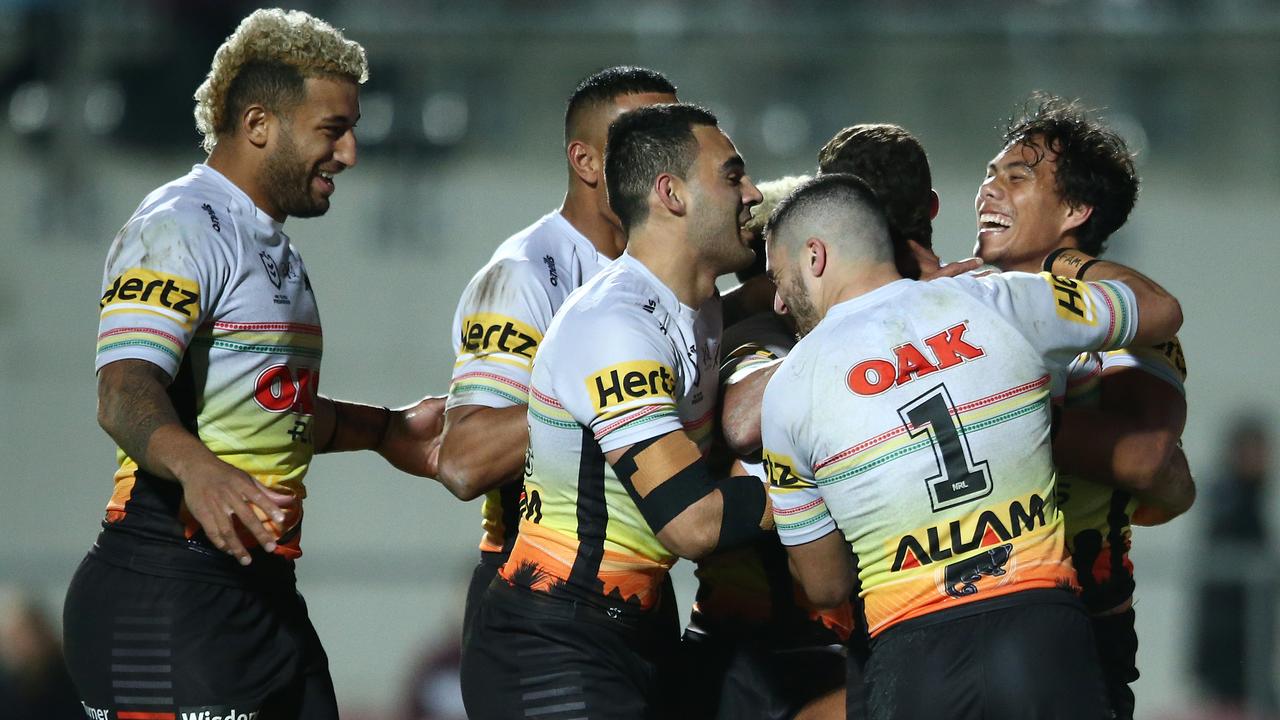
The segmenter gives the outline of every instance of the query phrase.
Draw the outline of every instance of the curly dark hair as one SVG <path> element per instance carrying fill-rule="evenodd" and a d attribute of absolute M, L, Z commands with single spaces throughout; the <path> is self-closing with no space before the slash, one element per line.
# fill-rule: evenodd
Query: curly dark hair
<path fill-rule="evenodd" d="M 913 239 L 928 249 L 932 247 L 932 184 L 930 168 L 924 148 L 912 134 L 900 126 L 889 124 L 861 124 L 843 128 L 819 151 L 819 173 L 849 173 L 860 177 L 873 189 L 884 205 L 895 241 Z"/>
<path fill-rule="evenodd" d="M 1037 91 L 1010 120 L 1003 137 L 1005 145 L 1022 144 L 1037 152 L 1036 164 L 1051 152 L 1056 165 L 1055 187 L 1061 198 L 1072 207 L 1088 206 L 1092 208 L 1091 216 L 1075 231 L 1080 250 L 1092 255 L 1101 255 L 1109 237 L 1125 223 L 1136 202 L 1140 181 L 1135 167 L 1134 156 L 1121 136 L 1105 126 L 1077 101 Z"/>

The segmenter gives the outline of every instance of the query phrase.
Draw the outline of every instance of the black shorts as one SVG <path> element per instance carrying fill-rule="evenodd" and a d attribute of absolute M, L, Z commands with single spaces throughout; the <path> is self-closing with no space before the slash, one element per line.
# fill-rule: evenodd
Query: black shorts
<path fill-rule="evenodd" d="M 1099 658 L 1101 663 L 1113 720 L 1132 720 L 1135 708 L 1135 698 L 1130 685 L 1140 677 L 1136 664 L 1138 641 L 1135 628 L 1135 613 L 1131 607 L 1126 612 L 1092 617 L 1091 622 Z"/>
<path fill-rule="evenodd" d="M 776 635 L 770 637 L 766 627 L 757 635 L 728 634 L 702 630 L 692 623 L 682 637 L 679 681 L 682 688 L 680 714 L 690 720 L 737 719 L 784 720 L 792 718 L 808 703 L 846 685 L 845 649 L 838 644 L 790 642 Z"/>
<path fill-rule="evenodd" d="M 1066 591 L 1045 589 L 1021 592 L 906 621 L 873 638 L 864 678 L 868 718 L 901 720 L 945 718 L 960 720 L 1104 720 L 1107 714 L 1103 683 L 1087 615 L 1075 597 Z"/>
<path fill-rule="evenodd" d="M 87 711 L 108 711 L 113 719 L 179 720 L 186 712 L 243 718 L 336 719 L 338 714 L 327 658 L 294 585 L 292 574 L 272 582 L 236 585 L 148 574 L 110 563 L 92 550 L 80 565 L 68 589 L 64 610 L 64 658 Z"/>
<path fill-rule="evenodd" d="M 635 720 L 673 716 L 666 704 L 676 699 L 669 680 L 679 642 L 675 613 L 665 608 L 666 593 L 659 607 L 647 612 L 609 613 L 601 608 L 515 587 L 498 578 L 490 586 L 481 602 L 461 670 L 462 689 L 468 717 L 474 720 L 520 719 L 555 720 L 583 717 Z"/>
<path fill-rule="evenodd" d="M 496 576 L 499 569 L 508 557 L 508 553 L 482 552 L 480 561 L 473 570 L 465 601 L 461 649 L 464 656 L 471 639 L 483 596 L 489 585 Z"/>

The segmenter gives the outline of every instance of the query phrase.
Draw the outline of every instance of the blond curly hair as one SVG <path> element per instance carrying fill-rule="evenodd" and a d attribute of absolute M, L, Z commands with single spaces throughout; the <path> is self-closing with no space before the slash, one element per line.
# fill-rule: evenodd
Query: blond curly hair
<path fill-rule="evenodd" d="M 363 84 L 369 76 L 366 52 L 360 44 L 346 39 L 341 32 L 327 23 L 304 12 L 273 8 L 257 10 L 244 19 L 216 52 L 209 73 L 194 95 L 196 127 L 203 136 L 202 147 L 212 152 L 219 136 L 225 136 L 233 130 L 235 120 L 228 105 L 228 97 L 233 83 L 247 64 L 282 65 L 294 69 L 304 78 L 330 76 L 346 77 Z"/>
<path fill-rule="evenodd" d="M 758 183 L 757 187 L 763 197 L 762 202 L 751 208 L 751 218 L 745 226 L 757 238 L 762 236 L 769 217 L 780 202 L 800 185 L 812 179 L 809 175 L 799 175 L 797 176 L 786 176 L 774 180 Z"/>

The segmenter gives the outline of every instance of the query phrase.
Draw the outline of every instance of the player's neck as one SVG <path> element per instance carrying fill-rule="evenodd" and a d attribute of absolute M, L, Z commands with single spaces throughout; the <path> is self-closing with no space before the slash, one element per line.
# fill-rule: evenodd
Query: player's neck
<path fill-rule="evenodd" d="M 896 267 L 892 263 L 876 265 L 860 271 L 848 274 L 838 285 L 833 287 L 830 292 L 822 294 L 827 302 L 826 311 L 838 304 L 870 293 L 902 278 Z"/>
<path fill-rule="evenodd" d="M 650 221 L 638 228 L 633 229 L 627 249 L 628 254 L 644 265 L 664 284 L 673 291 L 681 303 L 692 308 L 698 308 L 715 293 L 715 273 L 709 269 L 694 256 L 680 231 L 676 229 L 660 228 Z"/>
<path fill-rule="evenodd" d="M 243 191 L 256 206 L 278 222 L 284 222 L 288 216 L 275 209 L 265 189 L 259 181 L 259 173 L 256 163 L 250 163 L 233 151 L 218 145 L 210 154 L 205 164 L 218 172 Z"/>
<path fill-rule="evenodd" d="M 559 211 L 566 221 L 591 242 L 600 254 L 610 259 L 616 259 L 626 249 L 626 240 L 622 229 L 600 213 L 594 194 L 571 187 L 567 193 Z"/>

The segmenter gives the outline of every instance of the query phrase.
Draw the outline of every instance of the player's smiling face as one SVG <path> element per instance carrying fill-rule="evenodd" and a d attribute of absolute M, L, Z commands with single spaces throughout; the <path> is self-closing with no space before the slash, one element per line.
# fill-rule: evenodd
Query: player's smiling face
<path fill-rule="evenodd" d="M 1082 222 L 1060 196 L 1055 186 L 1056 155 L 1046 151 L 1037 138 L 1027 142 L 1016 142 L 1006 147 L 988 164 L 986 176 L 978 192 L 975 202 L 977 217 L 977 241 L 974 253 L 985 262 L 1005 270 L 1039 271 L 1042 260 L 1051 251 L 1063 245 L 1067 232 Z"/>
<path fill-rule="evenodd" d="M 762 196 L 747 174 L 743 160 L 728 137 L 716 127 L 701 125 L 693 127 L 699 145 L 698 156 L 689 172 L 691 197 L 690 240 L 698 245 L 706 261 L 715 265 L 718 273 L 732 272 L 749 266 L 754 259 L 754 252 L 750 246 L 754 235 L 745 227 L 751 216 L 751 208 L 762 201 Z"/>
<path fill-rule="evenodd" d="M 296 106 L 280 114 L 278 130 L 274 139 L 275 144 L 263 166 L 265 185 L 272 207 L 269 213 L 281 221 L 287 216 L 312 217 L 324 214 L 328 210 L 335 187 L 334 176 L 356 163 L 356 143 L 354 128 L 359 116 L 358 86 L 353 81 L 337 78 L 307 78 L 305 82 L 305 99 Z"/>

